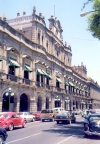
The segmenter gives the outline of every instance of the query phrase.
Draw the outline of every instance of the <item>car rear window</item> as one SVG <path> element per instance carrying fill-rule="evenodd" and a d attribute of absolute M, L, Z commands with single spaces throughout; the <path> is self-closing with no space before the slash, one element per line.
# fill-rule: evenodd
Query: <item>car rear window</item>
<path fill-rule="evenodd" d="M 42 110 L 41 114 L 42 113 L 53 113 L 53 110 Z"/>
<path fill-rule="evenodd" d="M 17 114 L 22 115 L 24 114 L 21 112 Z"/>
<path fill-rule="evenodd" d="M 9 115 L 7 114 L 0 114 L 0 118 L 8 118 Z"/>

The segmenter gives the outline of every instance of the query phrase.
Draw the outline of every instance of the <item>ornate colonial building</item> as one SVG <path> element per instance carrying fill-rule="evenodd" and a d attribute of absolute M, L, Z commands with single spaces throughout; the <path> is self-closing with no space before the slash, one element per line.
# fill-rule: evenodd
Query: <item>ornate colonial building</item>
<path fill-rule="evenodd" d="M 67 110 L 71 110 L 77 108 L 93 108 L 91 107 L 100 108 L 100 86 L 90 78 L 87 77 L 87 70 L 83 63 L 79 66 L 71 66 L 72 58 L 72 53 L 71 46 L 63 43 L 63 39 L 62 34 L 63 31 L 59 20 L 57 20 L 52 14 L 49 20 L 49 29 L 47 28 L 45 23 L 45 19 L 42 13 L 36 14 L 36 9 L 34 6 L 32 15 L 26 17 L 26 12 L 24 11 L 22 16 L 20 16 L 20 13 L 17 13 L 17 17 L 13 19 L 8 20 L 7 21 L 5 15 L 2 19 L 0 16 L 0 111 L 6 111 L 10 110 L 15 111 L 29 111 L 31 112 L 36 111 L 40 111 L 43 109 L 48 108 L 59 107 L 63 107 Z"/>

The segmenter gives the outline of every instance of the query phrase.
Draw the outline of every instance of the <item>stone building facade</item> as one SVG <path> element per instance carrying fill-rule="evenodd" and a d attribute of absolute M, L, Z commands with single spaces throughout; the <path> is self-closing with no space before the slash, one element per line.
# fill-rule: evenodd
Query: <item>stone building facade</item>
<path fill-rule="evenodd" d="M 87 77 L 87 70 L 83 63 L 79 66 L 71 66 L 72 60 L 72 53 L 71 46 L 63 43 L 63 39 L 62 34 L 63 31 L 59 20 L 57 20 L 52 14 L 49 20 L 49 29 L 47 28 L 45 23 L 45 19 L 42 13 L 36 14 L 36 9 L 34 6 L 32 15 L 26 17 L 26 12 L 24 11 L 22 16 L 20 16 L 20 13 L 17 13 L 17 18 L 6 20 L 6 17 L 0 19 L 0 111 L 9 111 L 9 107 L 11 111 L 29 111 L 31 112 L 36 111 L 40 111 L 44 109 L 56 107 L 63 107 L 67 110 L 77 109 L 92 108 L 92 107 L 96 108 L 100 108 L 100 86 L 91 79 Z M 9 88 L 11 88 L 10 94 L 9 92 Z"/>

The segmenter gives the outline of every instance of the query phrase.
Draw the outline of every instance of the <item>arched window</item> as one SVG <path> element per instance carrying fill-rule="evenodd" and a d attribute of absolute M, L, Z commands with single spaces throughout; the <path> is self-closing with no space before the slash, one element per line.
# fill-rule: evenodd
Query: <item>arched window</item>
<path fill-rule="evenodd" d="M 42 34 L 42 43 L 43 45 L 44 38 Z"/>
<path fill-rule="evenodd" d="M 38 33 L 38 44 L 40 44 L 40 33 Z"/>

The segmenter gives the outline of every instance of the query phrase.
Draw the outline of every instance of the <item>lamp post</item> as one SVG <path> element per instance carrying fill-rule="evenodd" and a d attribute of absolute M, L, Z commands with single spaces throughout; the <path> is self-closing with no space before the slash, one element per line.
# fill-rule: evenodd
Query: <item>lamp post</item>
<path fill-rule="evenodd" d="M 89 109 L 92 109 L 92 102 L 90 100 L 88 104 L 89 104 Z"/>
<path fill-rule="evenodd" d="M 67 110 L 71 110 L 69 108 L 69 104 L 70 100 L 68 96 L 65 100 L 67 104 Z"/>
<path fill-rule="evenodd" d="M 9 88 L 5 95 L 8 96 L 9 100 L 9 112 L 10 110 L 10 97 L 14 95 L 14 94 L 11 89 L 12 88 Z"/>
<path fill-rule="evenodd" d="M 80 16 L 83 17 L 93 12 L 98 12 L 96 11 L 100 12 L 100 10 L 93 10 L 95 11 L 90 11 L 81 13 Z"/>

